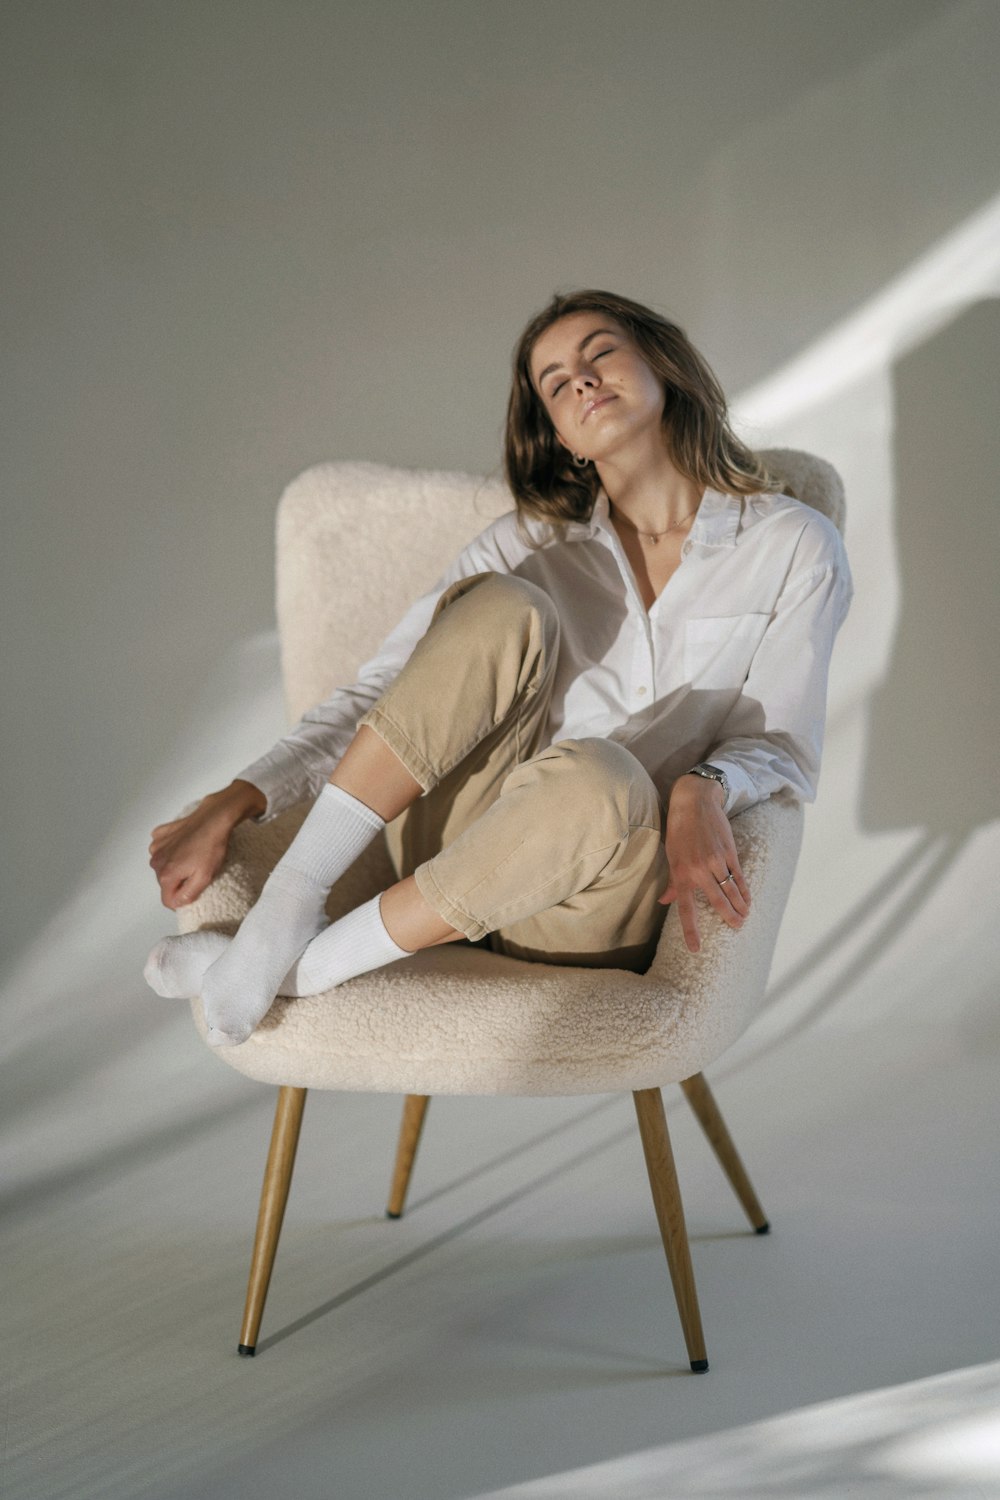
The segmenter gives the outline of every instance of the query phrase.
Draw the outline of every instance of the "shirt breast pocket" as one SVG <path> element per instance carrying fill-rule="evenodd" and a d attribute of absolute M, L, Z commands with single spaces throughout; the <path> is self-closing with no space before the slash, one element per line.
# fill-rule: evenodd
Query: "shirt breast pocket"
<path fill-rule="evenodd" d="M 686 622 L 684 646 L 684 666 L 686 679 L 693 687 L 739 689 L 743 685 L 755 653 L 762 639 L 770 618 L 769 613 L 746 613 L 737 615 L 695 618 Z"/>

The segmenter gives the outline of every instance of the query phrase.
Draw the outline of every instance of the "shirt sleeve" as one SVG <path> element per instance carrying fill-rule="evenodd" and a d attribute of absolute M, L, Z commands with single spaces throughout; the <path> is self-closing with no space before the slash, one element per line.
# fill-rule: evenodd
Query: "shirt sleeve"
<path fill-rule="evenodd" d="M 815 800 L 824 732 L 829 664 L 834 641 L 847 613 L 854 590 L 841 538 L 830 529 L 826 559 L 790 571 L 750 668 L 741 695 L 720 728 L 719 737 L 706 758 L 725 772 L 730 786 L 725 811 L 731 816 L 775 794 L 785 793 L 799 801 Z"/>
<path fill-rule="evenodd" d="M 253 821 L 266 822 L 297 802 L 316 798 L 356 732 L 359 719 L 378 701 L 405 664 L 430 624 L 439 597 L 455 581 L 484 572 L 510 573 L 528 549 L 518 538 L 513 511 L 501 517 L 465 547 L 432 587 L 413 603 L 371 659 L 361 666 L 354 685 L 338 689 L 328 698 L 305 713 L 301 721 L 263 755 L 236 775 L 255 786 L 266 796 L 266 809 Z"/>

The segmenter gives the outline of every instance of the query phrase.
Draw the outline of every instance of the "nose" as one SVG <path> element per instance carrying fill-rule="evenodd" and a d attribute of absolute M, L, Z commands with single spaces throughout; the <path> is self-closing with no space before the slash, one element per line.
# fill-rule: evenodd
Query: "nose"
<path fill-rule="evenodd" d="M 597 388 L 600 383 L 600 377 L 593 365 L 587 365 L 578 370 L 573 379 L 574 388 L 578 394 L 584 394 L 588 391 Z"/>

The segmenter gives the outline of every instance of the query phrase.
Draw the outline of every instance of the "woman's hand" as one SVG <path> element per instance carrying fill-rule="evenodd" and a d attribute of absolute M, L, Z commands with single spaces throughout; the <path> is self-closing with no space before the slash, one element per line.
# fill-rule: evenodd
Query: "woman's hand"
<path fill-rule="evenodd" d="M 149 862 L 158 878 L 163 906 L 175 910 L 196 900 L 223 868 L 231 832 L 244 818 L 265 811 L 266 799 L 259 789 L 244 781 L 235 781 L 227 788 L 204 797 L 193 811 L 180 818 L 153 828 Z"/>
<path fill-rule="evenodd" d="M 736 929 L 740 928 L 749 912 L 750 894 L 740 866 L 729 821 L 723 809 L 724 794 L 718 782 L 690 774 L 679 777 L 671 791 L 667 812 L 666 851 L 670 873 L 669 885 L 659 900 L 661 904 L 677 903 L 681 923 L 688 948 L 695 953 L 701 948 L 694 892 L 700 890 L 726 923 Z"/>

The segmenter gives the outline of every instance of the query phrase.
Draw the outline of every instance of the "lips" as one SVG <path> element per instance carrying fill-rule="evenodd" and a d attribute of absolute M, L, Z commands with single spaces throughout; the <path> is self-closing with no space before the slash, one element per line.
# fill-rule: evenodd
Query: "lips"
<path fill-rule="evenodd" d="M 588 420 L 592 413 L 600 409 L 608 403 L 617 399 L 612 393 L 587 401 L 583 409 L 582 422 Z"/>

